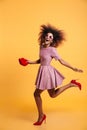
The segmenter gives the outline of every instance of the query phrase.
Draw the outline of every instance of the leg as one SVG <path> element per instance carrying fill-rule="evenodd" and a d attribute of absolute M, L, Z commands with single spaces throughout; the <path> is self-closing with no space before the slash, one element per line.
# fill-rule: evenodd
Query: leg
<path fill-rule="evenodd" d="M 66 85 L 61 87 L 62 88 L 55 89 L 57 90 L 53 89 L 49 89 L 48 92 L 50 96 L 50 97 L 54 98 L 58 96 L 60 94 L 67 89 L 73 87 L 74 86 L 76 86 L 71 83 L 70 83 Z"/>
<path fill-rule="evenodd" d="M 44 114 L 43 113 L 42 104 L 42 100 L 40 94 L 44 91 L 42 90 L 36 89 L 34 93 L 34 96 L 37 107 L 38 111 L 38 120 L 39 122 L 42 118 Z"/>

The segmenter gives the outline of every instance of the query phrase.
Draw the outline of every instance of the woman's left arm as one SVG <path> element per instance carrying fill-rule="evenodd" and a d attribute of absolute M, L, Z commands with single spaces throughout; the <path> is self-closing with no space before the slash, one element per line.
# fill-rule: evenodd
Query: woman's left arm
<path fill-rule="evenodd" d="M 63 65 L 73 70 L 74 71 L 79 72 L 83 72 L 83 70 L 81 69 L 79 69 L 75 67 L 73 67 L 68 63 L 62 59 L 57 60 Z"/>

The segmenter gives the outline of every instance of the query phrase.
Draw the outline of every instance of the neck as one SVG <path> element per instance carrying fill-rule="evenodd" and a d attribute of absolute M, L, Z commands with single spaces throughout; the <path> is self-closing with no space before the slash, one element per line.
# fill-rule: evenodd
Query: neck
<path fill-rule="evenodd" d="M 46 48 L 50 46 L 50 43 L 46 43 L 46 42 L 41 45 Z"/>
<path fill-rule="evenodd" d="M 51 45 L 47 44 L 49 45 L 46 45 L 46 44 L 42 46 L 46 48 L 50 46 Z"/>

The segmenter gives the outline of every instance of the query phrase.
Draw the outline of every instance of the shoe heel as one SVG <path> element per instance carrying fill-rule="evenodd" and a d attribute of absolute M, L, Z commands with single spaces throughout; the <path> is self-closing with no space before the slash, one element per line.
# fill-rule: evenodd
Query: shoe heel
<path fill-rule="evenodd" d="M 81 91 L 81 88 L 82 90 L 81 85 L 78 81 L 77 83 L 76 80 L 71 80 L 71 84 L 72 82 L 75 86 L 76 84 Z"/>

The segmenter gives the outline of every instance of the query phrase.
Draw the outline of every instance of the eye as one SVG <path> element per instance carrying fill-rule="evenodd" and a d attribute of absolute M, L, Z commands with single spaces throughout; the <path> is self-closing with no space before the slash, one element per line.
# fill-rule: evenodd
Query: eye
<path fill-rule="evenodd" d="M 50 39 L 53 39 L 53 36 L 49 36 Z"/>
<path fill-rule="evenodd" d="M 45 37 L 48 37 L 48 34 L 46 34 Z"/>

